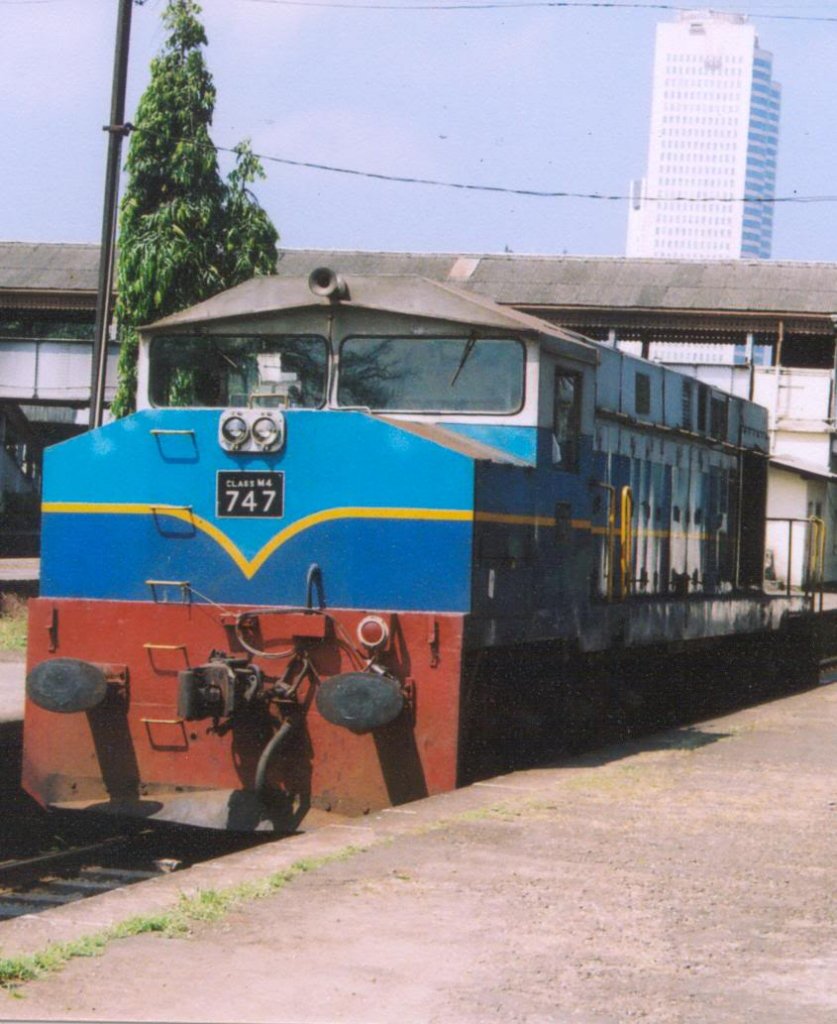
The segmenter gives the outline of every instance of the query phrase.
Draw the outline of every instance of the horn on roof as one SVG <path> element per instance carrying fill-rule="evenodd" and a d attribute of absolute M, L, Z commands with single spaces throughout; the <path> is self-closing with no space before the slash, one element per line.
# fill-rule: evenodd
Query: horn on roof
<path fill-rule="evenodd" d="M 309 288 L 313 294 L 336 301 L 349 298 L 349 292 L 347 284 L 343 277 L 328 267 L 318 267 L 313 270 L 309 276 L 308 281 Z"/>

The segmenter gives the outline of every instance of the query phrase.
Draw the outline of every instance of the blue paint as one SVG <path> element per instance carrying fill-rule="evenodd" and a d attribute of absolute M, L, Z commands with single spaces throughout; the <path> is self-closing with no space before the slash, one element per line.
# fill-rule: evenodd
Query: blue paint
<path fill-rule="evenodd" d="M 212 537 L 164 514 L 97 514 L 44 513 L 42 594 L 140 600 L 149 598 L 148 578 L 188 580 L 218 603 L 299 603 L 304 597 L 305 574 L 312 561 L 322 565 L 329 602 L 343 606 L 464 611 L 468 608 L 471 521 L 424 520 L 422 509 L 470 513 L 473 507 L 473 459 L 359 412 L 287 412 L 287 441 L 282 452 L 265 455 L 238 455 L 221 450 L 217 440 L 218 411 L 169 409 L 143 412 L 50 449 L 46 457 L 44 503 L 137 504 L 185 506 L 223 532 L 249 561 L 278 533 L 308 516 L 340 508 L 417 509 L 417 519 L 345 519 L 311 525 L 279 547 L 250 581 Z M 216 518 L 216 472 L 222 469 L 275 469 L 285 474 L 285 507 L 281 519 Z M 194 431 L 190 434 L 151 434 L 151 429 Z"/>
<path fill-rule="evenodd" d="M 322 571 L 327 606 L 418 611 L 462 612 L 468 609 L 470 578 L 470 523 L 361 520 L 325 523 L 292 539 L 249 581 L 217 543 L 203 533 L 189 533 L 185 523 L 174 523 L 175 531 L 165 536 L 156 530 L 153 517 L 141 515 L 86 515 L 64 514 L 44 516 L 44 551 L 64 550 L 64 557 L 45 559 L 40 586 L 44 594 L 94 599 L 149 600 L 154 597 L 180 601 L 179 588 L 150 588 L 146 579 L 187 581 L 195 588 L 197 604 L 206 598 L 220 604 L 305 605 L 307 568 L 316 560 Z"/>
<path fill-rule="evenodd" d="M 446 428 L 494 448 L 501 452 L 505 452 L 534 466 L 537 460 L 538 439 L 538 431 L 536 427 L 526 427 L 497 424 L 486 425 L 477 423 L 443 423 Z"/>

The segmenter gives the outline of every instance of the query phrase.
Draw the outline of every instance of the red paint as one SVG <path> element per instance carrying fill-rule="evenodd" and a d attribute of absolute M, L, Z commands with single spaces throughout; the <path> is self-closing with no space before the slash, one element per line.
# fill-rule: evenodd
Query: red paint
<path fill-rule="evenodd" d="M 118 695 L 90 713 L 60 714 L 45 711 L 27 701 L 24 732 L 24 788 L 41 803 L 104 802 L 126 797 L 188 789 L 252 789 L 258 756 L 276 728 L 266 714 L 244 717 L 234 730 L 215 732 L 212 721 L 183 722 L 177 714 L 178 671 L 205 663 L 213 649 L 241 656 L 228 616 L 208 605 L 40 599 L 30 602 L 29 669 L 48 658 L 67 657 L 129 666 L 128 701 Z M 386 621 L 390 634 L 381 661 L 415 692 L 412 712 L 374 735 L 359 736 L 323 720 L 312 699 L 305 715 L 305 742 L 295 744 L 270 778 L 290 791 L 309 789 L 312 806 L 355 814 L 451 789 L 456 785 L 463 616 L 372 612 Z M 261 650 L 280 651 L 300 636 L 308 636 L 312 660 L 321 678 L 356 668 L 336 637 L 357 646 L 356 627 L 367 611 L 328 610 L 338 628 L 319 643 L 323 618 L 271 613 L 260 618 L 257 636 Z M 280 676 L 288 662 L 255 657 L 268 678 Z"/>

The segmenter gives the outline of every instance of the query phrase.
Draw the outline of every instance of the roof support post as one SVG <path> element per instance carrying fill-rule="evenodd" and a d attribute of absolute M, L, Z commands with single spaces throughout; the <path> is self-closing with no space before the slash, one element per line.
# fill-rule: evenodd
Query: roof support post
<path fill-rule="evenodd" d="M 748 400 L 752 402 L 754 398 L 755 388 L 755 369 L 754 346 L 754 336 L 753 332 L 747 332 L 746 336 L 745 351 L 745 360 L 749 370 L 748 391 Z"/>
<path fill-rule="evenodd" d="M 833 428 L 837 416 L 837 314 L 832 314 L 830 318 L 832 326 L 833 364 L 832 374 L 830 384 L 829 411 L 829 419 Z"/>

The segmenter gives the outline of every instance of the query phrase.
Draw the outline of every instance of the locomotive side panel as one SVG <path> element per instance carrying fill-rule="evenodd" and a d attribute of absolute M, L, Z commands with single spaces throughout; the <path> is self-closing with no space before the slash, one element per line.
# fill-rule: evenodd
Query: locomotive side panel
<path fill-rule="evenodd" d="M 595 370 L 576 366 L 546 349 L 541 351 L 538 460 L 531 469 L 480 464 L 477 470 L 473 612 L 468 628 L 468 648 L 558 641 L 572 650 L 592 651 L 760 632 L 778 628 L 786 611 L 800 607 L 800 599 L 776 602 L 753 590 L 761 543 L 753 524 L 763 521 L 765 496 L 757 481 L 764 475 L 765 412 L 663 368 L 602 347 Z M 552 394 L 564 387 L 564 414 L 556 419 Z"/>

